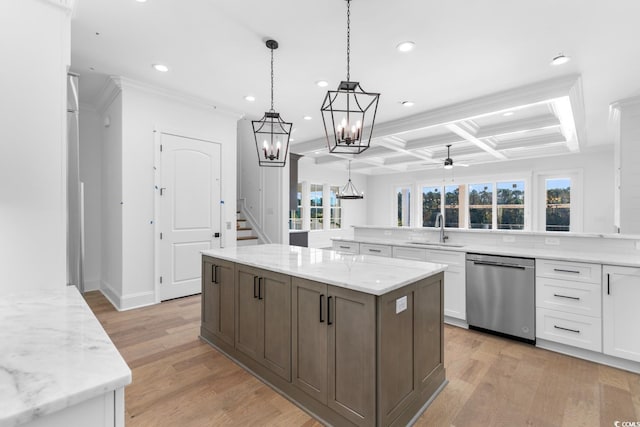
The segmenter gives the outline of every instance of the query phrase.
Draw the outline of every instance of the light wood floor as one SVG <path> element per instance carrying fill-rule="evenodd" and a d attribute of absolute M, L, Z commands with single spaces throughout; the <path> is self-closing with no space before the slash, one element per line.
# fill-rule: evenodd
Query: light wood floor
<path fill-rule="evenodd" d="M 133 383 L 125 390 L 127 426 L 215 426 L 219 425 L 258 426 L 319 426 L 307 414 L 212 348 L 198 339 L 200 319 L 200 296 L 187 297 L 140 309 L 118 313 L 99 292 L 89 292 L 85 298 L 133 372 Z M 445 367 L 449 383 L 416 424 L 420 426 L 586 426 L 613 426 L 615 421 L 640 421 L 640 376 L 501 338 L 445 325 Z"/>

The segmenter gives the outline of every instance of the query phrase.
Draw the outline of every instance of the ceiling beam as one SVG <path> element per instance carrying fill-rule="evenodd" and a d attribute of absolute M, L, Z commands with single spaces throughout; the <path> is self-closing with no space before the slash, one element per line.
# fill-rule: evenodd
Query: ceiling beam
<path fill-rule="evenodd" d="M 553 114 L 544 115 L 517 120 L 510 121 L 482 127 L 480 129 L 475 136 L 480 139 L 487 138 L 487 137 L 504 135 L 518 132 L 557 127 L 561 124 L 559 119 Z"/>
<path fill-rule="evenodd" d="M 447 128 L 461 137 L 474 144 L 483 150 L 489 153 L 498 159 L 507 160 L 507 156 L 499 152 L 492 147 L 487 144 L 479 139 L 473 134 L 468 130 L 463 128 L 464 124 L 460 123 L 461 124 L 450 124 L 446 125 Z"/>
<path fill-rule="evenodd" d="M 459 143 L 465 140 L 459 136 L 455 134 L 447 133 L 428 137 L 415 139 L 413 140 L 407 141 L 406 146 L 407 150 L 413 150 L 423 148 L 429 148 L 437 146 L 441 146 L 446 147 L 446 145 L 451 144 Z"/>

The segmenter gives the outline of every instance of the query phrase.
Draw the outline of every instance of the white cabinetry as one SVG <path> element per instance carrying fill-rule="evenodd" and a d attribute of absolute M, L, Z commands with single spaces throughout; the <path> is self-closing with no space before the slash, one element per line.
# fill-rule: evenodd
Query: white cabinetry
<path fill-rule="evenodd" d="M 360 254 L 381 256 L 390 257 L 392 256 L 392 251 L 391 246 L 386 245 L 376 244 L 360 243 Z"/>
<path fill-rule="evenodd" d="M 396 258 L 420 261 L 427 261 L 427 250 L 420 248 L 411 248 L 400 246 L 394 246 L 392 249 L 392 257 Z"/>
<path fill-rule="evenodd" d="M 640 334 L 637 327 L 638 326 L 640 294 L 640 268 L 608 266 L 603 267 L 603 287 L 602 291 L 603 307 L 603 349 L 606 354 L 640 362 Z"/>
<path fill-rule="evenodd" d="M 466 286 L 465 263 L 465 253 L 461 252 L 441 250 L 427 250 L 427 261 L 435 263 L 447 264 L 448 267 L 444 275 L 444 308 L 445 322 L 457 324 L 450 318 L 466 321 Z"/>
<path fill-rule="evenodd" d="M 536 259 L 536 337 L 542 339 L 598 352 L 602 352 L 601 283 L 601 265 L 595 264 L 552 260 Z"/>
<path fill-rule="evenodd" d="M 333 240 L 332 247 L 333 250 L 341 252 L 353 253 L 354 254 L 359 254 L 359 250 L 360 244 L 356 242 L 349 242 L 337 240 Z"/>

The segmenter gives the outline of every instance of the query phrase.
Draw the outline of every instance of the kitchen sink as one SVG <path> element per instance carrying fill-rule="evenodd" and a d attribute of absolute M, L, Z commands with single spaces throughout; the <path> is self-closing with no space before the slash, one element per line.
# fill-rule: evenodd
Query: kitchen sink
<path fill-rule="evenodd" d="M 456 244 L 445 243 L 433 242 L 420 242 L 412 241 L 407 243 L 412 245 L 429 246 L 451 247 L 455 247 L 457 248 L 464 247 L 464 245 Z"/>

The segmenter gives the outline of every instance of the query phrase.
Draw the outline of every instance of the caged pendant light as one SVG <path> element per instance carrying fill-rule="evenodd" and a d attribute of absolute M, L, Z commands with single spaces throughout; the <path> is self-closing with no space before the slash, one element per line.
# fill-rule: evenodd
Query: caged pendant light
<path fill-rule="evenodd" d="M 364 194 L 358 191 L 355 186 L 352 182 L 351 177 L 351 160 L 349 160 L 348 167 L 348 181 L 346 185 L 340 190 L 336 196 L 336 198 L 341 199 L 364 199 Z"/>
<path fill-rule="evenodd" d="M 347 4 L 347 79 L 339 83 L 337 91 L 328 91 L 323 102 L 321 109 L 328 145 L 330 153 L 359 154 L 369 148 L 380 94 L 365 92 L 358 82 L 350 81 L 350 0 L 346 0 Z M 365 121 L 370 119 L 370 124 Z"/>
<path fill-rule="evenodd" d="M 274 62 L 273 51 L 278 48 L 278 43 L 274 40 L 268 40 L 265 46 L 271 50 L 271 109 L 265 113 L 262 119 L 257 121 L 252 121 L 254 135 L 259 162 L 259 166 L 270 167 L 285 167 L 289 145 L 289 141 L 292 127 L 292 123 L 285 122 L 281 117 L 274 109 L 274 77 L 273 66 Z"/>

